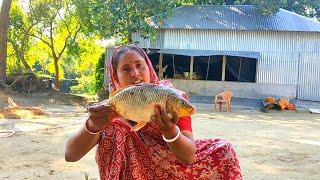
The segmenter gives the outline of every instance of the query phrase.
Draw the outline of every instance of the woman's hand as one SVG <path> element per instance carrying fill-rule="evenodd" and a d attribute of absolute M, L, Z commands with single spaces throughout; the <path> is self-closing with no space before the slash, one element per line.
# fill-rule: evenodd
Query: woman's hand
<path fill-rule="evenodd" d="M 77 133 L 71 136 L 68 140 L 66 145 L 65 160 L 68 162 L 74 162 L 79 160 L 80 159 L 92 149 L 98 142 L 100 138 L 100 134 L 98 133 L 94 135 L 88 132 L 92 132 L 94 133 L 98 132 L 108 123 L 115 117 L 119 117 L 117 113 L 115 111 L 113 106 L 99 104 L 99 105 L 92 106 L 88 107 L 88 112 L 89 118 L 86 122 L 85 127 L 81 128 L 81 130 Z"/>
<path fill-rule="evenodd" d="M 89 117 L 88 124 L 88 128 L 94 132 L 98 132 L 99 131 L 108 123 L 114 118 L 119 116 L 116 112 L 114 107 L 109 105 L 94 105 L 96 106 L 92 106 L 88 107 L 88 113 Z"/>
<path fill-rule="evenodd" d="M 171 151 L 179 160 L 187 164 L 192 164 L 195 160 L 195 154 L 196 148 L 195 144 L 193 140 L 192 132 L 182 130 L 180 135 L 177 133 L 179 133 L 179 129 L 177 128 L 175 124 L 176 124 L 178 120 L 178 116 L 177 112 L 172 109 L 170 110 L 170 114 L 172 114 L 172 118 L 169 118 L 168 114 L 165 108 L 164 108 L 157 104 L 157 105 L 153 106 L 155 107 L 154 114 L 151 118 L 153 118 L 151 120 L 155 121 L 158 125 L 160 129 L 163 136 L 167 139 L 171 139 L 177 136 L 178 134 L 178 138 L 175 141 L 167 143 Z"/>
<path fill-rule="evenodd" d="M 173 126 L 177 123 L 178 119 L 178 115 L 177 112 L 172 109 L 170 111 L 168 115 L 168 113 L 164 107 L 162 107 L 158 104 L 157 104 L 155 105 L 154 106 L 155 110 L 154 111 L 154 115 L 151 117 L 153 121 L 155 121 L 158 125 L 160 129 L 162 132 L 166 132 L 173 128 Z M 171 114 L 171 118 L 170 116 Z"/>

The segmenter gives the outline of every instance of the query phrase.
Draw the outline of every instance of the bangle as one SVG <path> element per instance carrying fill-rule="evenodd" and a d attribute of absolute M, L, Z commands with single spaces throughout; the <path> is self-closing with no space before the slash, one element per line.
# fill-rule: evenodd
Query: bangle
<path fill-rule="evenodd" d="M 102 132 L 102 128 L 101 130 L 97 132 L 93 132 L 88 129 L 88 122 L 89 118 L 85 121 L 84 126 L 85 131 L 89 133 L 89 134 L 96 135 L 101 133 Z"/>
<path fill-rule="evenodd" d="M 178 128 L 178 132 L 176 136 L 170 139 L 165 138 L 163 134 L 162 137 L 165 142 L 166 142 L 170 143 L 176 141 L 179 137 L 181 132 L 180 131 L 179 127 L 177 125 L 176 127 Z"/>

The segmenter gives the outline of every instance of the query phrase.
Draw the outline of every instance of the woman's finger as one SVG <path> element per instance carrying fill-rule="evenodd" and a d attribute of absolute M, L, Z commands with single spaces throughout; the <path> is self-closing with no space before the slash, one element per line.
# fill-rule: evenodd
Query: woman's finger
<path fill-rule="evenodd" d="M 170 120 L 170 118 L 169 118 L 167 113 L 164 107 L 162 107 L 161 110 L 161 118 L 163 122 L 163 124 L 168 124 Z"/>
<path fill-rule="evenodd" d="M 163 122 L 161 118 L 161 114 L 160 110 L 158 106 L 156 106 L 154 112 L 155 113 L 154 116 L 157 124 L 162 127 L 163 126 Z"/>
<path fill-rule="evenodd" d="M 102 105 L 93 105 L 95 106 L 90 106 L 88 107 L 88 111 L 94 112 L 104 110 L 102 109 L 106 109 L 106 107 Z"/>
<path fill-rule="evenodd" d="M 150 119 L 151 122 L 156 122 L 157 124 L 157 121 L 155 115 L 152 115 Z"/>
<path fill-rule="evenodd" d="M 115 110 L 114 106 L 108 105 L 97 105 L 93 106 L 89 106 L 88 109 L 89 112 L 93 112 L 108 111 L 115 111 Z"/>
<path fill-rule="evenodd" d="M 109 113 L 105 112 L 89 112 L 88 115 L 90 118 L 104 117 L 108 117 L 109 115 Z"/>
<path fill-rule="evenodd" d="M 105 114 L 116 113 L 115 109 L 111 106 L 107 106 L 103 107 L 97 107 L 99 108 L 95 107 L 89 107 L 88 109 L 88 113 L 91 114 L 96 115 L 101 114 Z"/>
<path fill-rule="evenodd" d="M 172 115 L 172 117 L 171 122 L 175 124 L 177 123 L 178 119 L 179 119 L 178 114 L 175 110 L 173 110 L 170 112 Z"/>
<path fill-rule="evenodd" d="M 93 119 L 94 118 L 106 118 L 106 119 L 111 115 L 101 114 L 91 114 L 90 116 L 89 114 L 89 118 Z"/>

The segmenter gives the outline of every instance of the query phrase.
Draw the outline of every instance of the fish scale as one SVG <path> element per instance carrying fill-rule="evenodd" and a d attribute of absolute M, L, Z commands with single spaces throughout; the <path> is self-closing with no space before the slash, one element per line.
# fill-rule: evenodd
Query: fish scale
<path fill-rule="evenodd" d="M 176 110 L 179 117 L 192 115 L 195 111 L 195 108 L 184 98 L 181 95 L 176 89 L 170 88 L 166 86 L 162 86 L 153 84 L 142 84 L 144 85 L 131 86 L 121 90 L 112 97 L 105 102 L 106 105 L 113 105 L 117 113 L 124 118 L 138 123 L 133 129 L 136 131 L 143 127 L 148 122 L 149 122 L 151 117 L 154 113 L 154 104 L 158 104 L 169 109 L 173 108 Z"/>

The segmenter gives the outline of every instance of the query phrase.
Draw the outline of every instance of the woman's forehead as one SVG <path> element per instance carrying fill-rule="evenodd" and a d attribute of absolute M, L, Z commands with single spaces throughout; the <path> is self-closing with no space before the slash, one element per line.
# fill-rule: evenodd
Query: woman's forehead
<path fill-rule="evenodd" d="M 119 60 L 119 64 L 126 63 L 131 63 L 141 61 L 146 62 L 145 58 L 138 53 L 134 51 L 129 51 L 125 53 L 121 56 L 120 56 Z"/>

